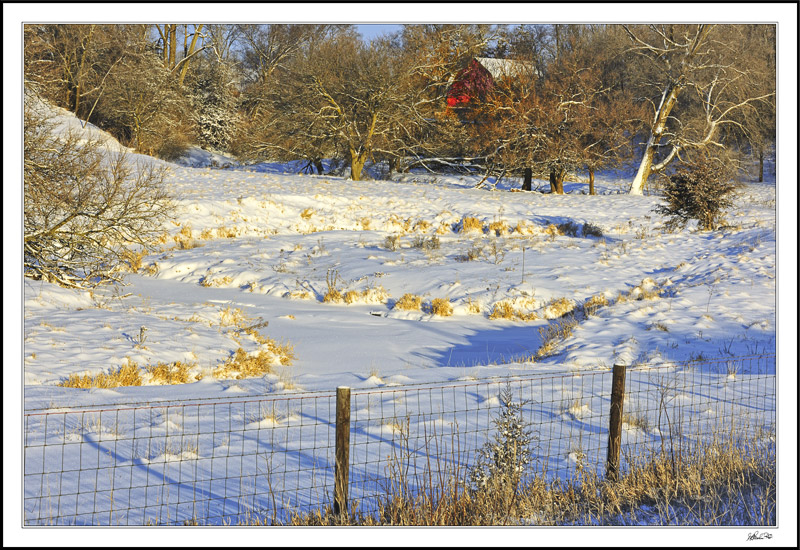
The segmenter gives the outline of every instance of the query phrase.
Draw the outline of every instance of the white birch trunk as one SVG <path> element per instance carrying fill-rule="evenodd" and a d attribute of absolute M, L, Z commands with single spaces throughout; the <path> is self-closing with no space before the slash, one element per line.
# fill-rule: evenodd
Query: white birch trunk
<path fill-rule="evenodd" d="M 666 128 L 666 123 L 670 113 L 676 102 L 681 88 L 674 84 L 670 84 L 663 92 L 661 102 L 656 112 L 651 130 L 651 134 L 649 138 L 637 173 L 631 185 L 629 193 L 635 195 L 642 195 L 644 186 L 652 171 L 652 162 L 661 139 Z M 662 163 L 661 168 L 666 164 Z"/>

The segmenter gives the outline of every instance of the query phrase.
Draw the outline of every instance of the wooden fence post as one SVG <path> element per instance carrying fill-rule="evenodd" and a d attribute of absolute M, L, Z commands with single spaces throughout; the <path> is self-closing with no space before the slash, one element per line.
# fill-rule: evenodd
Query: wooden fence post
<path fill-rule="evenodd" d="M 613 370 L 609 427 L 606 478 L 614 482 L 618 479 L 623 411 L 623 404 L 625 392 L 626 365 L 614 365 Z"/>
<path fill-rule="evenodd" d="M 335 515 L 347 514 L 348 508 L 349 456 L 350 422 L 350 387 L 337 387 L 336 400 L 336 422 L 335 445 L 335 470 L 334 493 L 334 511 Z"/>

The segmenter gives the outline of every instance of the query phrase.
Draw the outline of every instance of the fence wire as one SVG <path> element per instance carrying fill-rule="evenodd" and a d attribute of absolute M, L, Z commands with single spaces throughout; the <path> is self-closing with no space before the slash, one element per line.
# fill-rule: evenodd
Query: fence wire
<path fill-rule="evenodd" d="M 213 400 L 85 409 L 29 411 L 24 415 L 24 524 L 29 525 L 64 525 L 287 524 L 296 516 L 332 507 L 334 482 L 336 407 L 335 391 L 226 401 Z M 376 515 L 387 497 L 441 494 L 452 481 L 467 483 L 482 451 L 498 437 L 497 421 L 503 409 L 503 395 L 511 395 L 530 434 L 531 475 L 565 479 L 588 470 L 602 475 L 606 466 L 612 377 L 610 368 L 407 386 L 352 390 L 350 431 L 349 496 L 359 512 Z M 743 445 L 774 444 L 776 415 L 775 356 L 760 356 L 628 369 L 623 410 L 621 471 L 653 452 L 685 453 L 714 438 L 738 438 Z"/>

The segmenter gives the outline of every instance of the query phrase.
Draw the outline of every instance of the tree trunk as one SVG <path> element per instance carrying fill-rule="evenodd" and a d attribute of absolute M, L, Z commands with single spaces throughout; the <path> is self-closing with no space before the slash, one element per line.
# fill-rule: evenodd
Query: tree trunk
<path fill-rule="evenodd" d="M 524 172 L 522 190 L 527 191 L 532 191 L 532 169 L 529 167 L 525 167 Z"/>
<path fill-rule="evenodd" d="M 564 194 L 563 185 L 563 181 L 565 174 L 564 168 L 552 168 L 550 174 L 550 178 L 551 194 Z"/>
<path fill-rule="evenodd" d="M 629 193 L 636 195 L 642 195 L 645 184 L 650 175 L 653 170 L 652 163 L 664 132 L 669 115 L 677 100 L 677 97 L 681 90 L 680 86 L 671 83 L 664 91 L 662 95 L 662 100 L 656 112 L 653 123 L 651 127 L 651 134 L 648 140 L 639 168 L 631 186 Z"/>
<path fill-rule="evenodd" d="M 168 65 L 168 69 L 172 70 L 175 66 L 176 62 L 177 44 L 177 24 L 171 24 L 168 31 L 169 41 L 169 50 Z"/>
<path fill-rule="evenodd" d="M 95 25 L 91 25 L 88 36 L 82 46 L 83 49 L 77 75 L 77 80 L 75 92 L 75 102 L 73 111 L 79 118 L 81 113 L 79 113 L 82 91 L 82 86 L 83 76 L 85 68 L 87 55 L 95 28 Z"/>
<path fill-rule="evenodd" d="M 314 159 L 313 163 L 319 175 L 322 175 L 324 170 L 323 165 L 321 159 Z"/>
<path fill-rule="evenodd" d="M 596 194 L 594 185 L 595 179 L 595 172 L 594 168 L 590 168 L 589 171 L 589 193 L 590 195 L 594 195 Z"/>
<path fill-rule="evenodd" d="M 367 155 L 363 153 L 357 153 L 351 149 L 351 179 L 354 181 L 360 181 L 361 179 L 362 171 L 367 159 Z"/>
<path fill-rule="evenodd" d="M 763 182 L 764 164 L 764 154 L 763 150 L 759 150 L 759 177 L 758 181 L 759 183 Z"/>
<path fill-rule="evenodd" d="M 388 170 L 387 179 L 390 179 L 392 174 L 396 171 L 397 163 L 397 159 L 394 157 L 390 157 L 387 162 L 388 166 Z"/>
<path fill-rule="evenodd" d="M 198 37 L 202 31 L 203 25 L 199 25 L 195 27 L 195 32 L 192 38 L 191 43 L 188 49 L 188 53 L 185 55 L 183 67 L 181 69 L 178 85 L 180 87 L 182 87 L 188 68 L 189 64 L 188 58 L 196 52 L 196 46 Z"/>

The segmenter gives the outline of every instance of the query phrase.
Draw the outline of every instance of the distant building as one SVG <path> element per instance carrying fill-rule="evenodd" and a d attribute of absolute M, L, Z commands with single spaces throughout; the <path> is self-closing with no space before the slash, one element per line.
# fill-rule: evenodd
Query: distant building
<path fill-rule="evenodd" d="M 456 74 L 447 92 L 446 100 L 449 107 L 462 107 L 482 98 L 499 82 L 506 79 L 515 79 L 530 78 L 539 74 L 530 63 L 512 60 L 480 57 L 471 59 L 468 65 Z"/>

